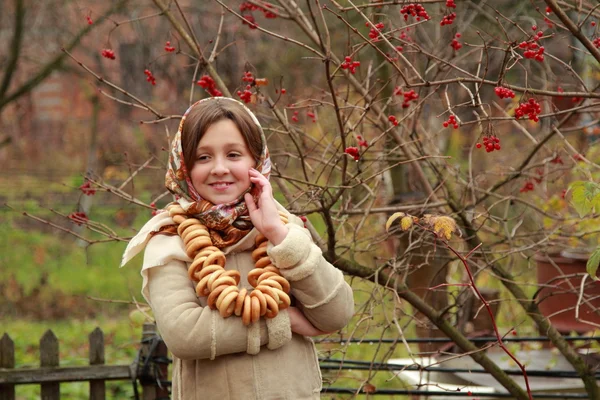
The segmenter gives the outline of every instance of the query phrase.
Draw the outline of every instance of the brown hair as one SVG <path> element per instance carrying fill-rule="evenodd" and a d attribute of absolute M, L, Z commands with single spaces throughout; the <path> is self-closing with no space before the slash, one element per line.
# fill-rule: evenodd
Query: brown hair
<path fill-rule="evenodd" d="M 215 100 L 204 101 L 194 106 L 185 119 L 183 126 L 181 141 L 185 165 L 188 171 L 191 171 L 195 161 L 197 147 L 200 140 L 211 125 L 225 119 L 233 121 L 242 134 L 251 154 L 257 163 L 260 159 L 263 145 L 261 137 L 261 130 L 254 121 L 248 111 L 240 104 L 236 101 L 225 100 L 221 99 L 213 99 Z"/>

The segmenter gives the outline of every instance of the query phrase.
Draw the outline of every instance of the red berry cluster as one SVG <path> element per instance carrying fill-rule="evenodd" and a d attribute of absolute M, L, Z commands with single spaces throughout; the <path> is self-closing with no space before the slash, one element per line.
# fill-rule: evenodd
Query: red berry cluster
<path fill-rule="evenodd" d="M 441 26 L 449 25 L 453 24 L 454 21 L 456 17 L 456 13 L 454 12 L 451 13 L 447 15 L 445 15 L 440 23 Z"/>
<path fill-rule="evenodd" d="M 86 16 L 87 23 L 90 25 L 94 24 L 93 23 L 93 22 L 90 16 Z"/>
<path fill-rule="evenodd" d="M 152 85 L 156 85 L 156 80 L 151 71 L 147 69 L 145 69 L 144 72 L 146 76 L 146 80 L 152 84 Z"/>
<path fill-rule="evenodd" d="M 528 116 L 528 119 L 538 123 L 539 119 L 538 116 L 541 111 L 541 106 L 534 98 L 530 98 L 526 103 L 520 103 L 518 107 L 515 111 L 515 116 L 517 119 L 522 118 L 526 115 Z"/>
<path fill-rule="evenodd" d="M 544 61 L 544 53 L 545 49 L 543 46 L 539 46 L 537 42 L 543 35 L 543 31 L 539 31 L 536 35 L 534 35 L 530 41 L 524 41 L 519 44 L 519 49 L 525 50 L 523 54 L 525 58 L 531 59 L 535 59 L 535 60 L 540 62 Z"/>
<path fill-rule="evenodd" d="M 362 147 L 367 147 L 369 146 L 367 141 L 363 139 L 364 138 L 360 135 L 357 135 L 356 137 L 358 141 L 359 146 Z"/>
<path fill-rule="evenodd" d="M 533 182 L 529 181 L 528 180 L 520 190 L 521 193 L 524 193 L 535 190 L 534 189 L 534 185 Z"/>
<path fill-rule="evenodd" d="M 388 118 L 389 121 L 395 126 L 397 126 L 399 123 L 397 119 L 394 115 L 390 115 Z"/>
<path fill-rule="evenodd" d="M 409 16 L 416 17 L 416 21 L 420 21 L 422 17 L 424 19 L 429 21 L 430 17 L 422 5 L 418 4 L 412 4 L 412 3 L 403 7 L 400 11 L 404 16 L 405 21 L 407 21 Z"/>
<path fill-rule="evenodd" d="M 600 37 L 597 38 L 592 41 L 593 45 L 597 48 L 600 48 Z"/>
<path fill-rule="evenodd" d="M 446 7 L 451 8 L 456 8 L 455 0 L 446 0 Z"/>
<path fill-rule="evenodd" d="M 242 76 L 242 81 L 252 84 L 251 83 L 255 81 L 253 80 L 255 79 L 252 73 L 253 72 L 247 71 L 244 74 L 243 78 Z"/>
<path fill-rule="evenodd" d="M 88 222 L 86 221 L 90 220 L 84 212 L 73 212 L 67 216 L 70 219 L 78 225 L 81 225 Z"/>
<path fill-rule="evenodd" d="M 316 123 L 316 117 L 315 113 L 311 111 L 307 111 L 307 117 L 311 118 L 312 122 L 315 123 Z"/>
<path fill-rule="evenodd" d="M 483 146 L 482 145 L 481 143 L 477 143 L 476 146 L 477 148 L 481 148 L 485 146 L 485 151 L 489 153 L 497 150 L 501 150 L 500 139 L 496 136 L 484 136 L 482 142 L 483 140 Z"/>
<path fill-rule="evenodd" d="M 360 61 L 352 61 L 352 59 L 349 55 L 344 58 L 344 62 L 339 66 L 343 69 L 349 69 L 350 73 L 355 74 L 356 68 L 360 65 Z"/>
<path fill-rule="evenodd" d="M 211 96 L 216 97 L 222 96 L 222 92 L 217 89 L 214 81 L 210 76 L 206 75 L 203 75 L 197 82 L 197 84 L 206 90 Z"/>
<path fill-rule="evenodd" d="M 459 126 L 455 116 L 451 114 L 447 120 L 443 122 L 443 127 L 446 128 L 451 125 L 452 125 L 454 129 L 458 129 Z"/>
<path fill-rule="evenodd" d="M 101 53 L 102 56 L 106 58 L 114 60 L 116 58 L 115 55 L 114 51 L 111 49 L 103 49 Z"/>
<path fill-rule="evenodd" d="M 552 11 L 551 7 L 547 6 L 545 12 L 546 10 L 546 14 L 548 15 L 553 12 Z"/>
<path fill-rule="evenodd" d="M 173 52 L 175 51 L 175 47 L 171 46 L 171 42 L 167 40 L 164 48 L 166 52 Z"/>
<path fill-rule="evenodd" d="M 406 92 L 403 93 L 404 99 L 402 106 L 402 108 L 408 108 L 410 105 L 410 101 L 415 101 L 417 100 L 419 96 L 418 95 L 415 91 L 411 89 L 410 91 Z"/>
<path fill-rule="evenodd" d="M 91 187 L 91 182 L 89 181 L 84 182 L 79 188 L 85 195 L 92 196 L 96 193 L 96 190 Z"/>
<path fill-rule="evenodd" d="M 266 3 L 262 6 L 257 5 L 253 4 L 250 2 L 243 2 L 240 6 L 240 12 L 243 12 L 242 13 L 246 11 L 252 12 L 253 11 L 261 11 L 263 12 L 265 17 L 270 19 L 274 19 L 278 16 L 273 12 L 268 9 L 273 9 L 273 5 Z"/>
<path fill-rule="evenodd" d="M 509 98 L 513 98 L 515 97 L 515 93 L 510 89 L 503 87 L 499 86 L 494 89 L 496 94 L 500 99 Z"/>
<path fill-rule="evenodd" d="M 554 27 L 554 23 L 549 19 L 550 18 L 544 17 L 544 22 L 546 23 L 547 27 L 548 28 L 550 29 Z"/>
<path fill-rule="evenodd" d="M 458 51 L 461 47 L 462 49 L 462 45 L 457 39 L 461 37 L 461 34 L 457 32 L 451 43 L 451 47 L 456 51 Z"/>
<path fill-rule="evenodd" d="M 556 164 L 560 164 L 564 165 L 564 163 L 560 156 L 561 155 L 556 155 L 551 161 L 550 159 L 550 163 Z"/>
<path fill-rule="evenodd" d="M 357 161 L 360 159 L 359 150 L 357 147 L 347 147 L 344 152 L 352 157 L 353 157 L 354 160 Z"/>
<path fill-rule="evenodd" d="M 298 116 L 299 111 L 295 110 L 293 114 L 292 119 L 293 122 L 297 122 L 299 121 Z"/>
<path fill-rule="evenodd" d="M 250 29 L 256 29 L 258 26 L 254 17 L 252 14 L 245 14 L 247 15 L 242 15 L 243 18 L 242 23 L 244 25 L 248 25 Z"/>
<path fill-rule="evenodd" d="M 156 209 L 156 205 L 155 202 L 152 202 L 151 201 L 150 206 L 152 209 L 151 215 L 154 216 L 158 214 L 160 212 Z"/>
<path fill-rule="evenodd" d="M 251 101 L 252 96 L 252 92 L 250 91 L 251 87 L 251 85 L 247 85 L 245 90 L 243 91 L 237 91 L 237 94 L 244 103 L 250 103 Z"/>
<path fill-rule="evenodd" d="M 370 29 L 369 36 L 371 39 L 375 39 L 379 37 L 380 33 L 381 30 L 384 29 L 384 24 L 382 23 L 378 23 L 374 25 L 376 26 Z M 369 24 L 371 23 L 367 22 L 364 24 L 368 27 L 371 25 Z"/>
<path fill-rule="evenodd" d="M 401 31 L 398 37 L 399 37 L 399 39 L 408 41 L 409 43 L 411 40 L 412 39 L 408 36 L 408 32 L 410 31 L 410 28 L 408 26 L 407 28 Z"/>

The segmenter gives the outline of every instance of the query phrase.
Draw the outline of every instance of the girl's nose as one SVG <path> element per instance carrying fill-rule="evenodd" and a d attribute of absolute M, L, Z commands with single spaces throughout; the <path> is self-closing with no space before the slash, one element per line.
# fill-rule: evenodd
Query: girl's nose
<path fill-rule="evenodd" d="M 217 175 L 223 175 L 228 173 L 229 171 L 224 160 L 216 158 L 211 173 Z"/>

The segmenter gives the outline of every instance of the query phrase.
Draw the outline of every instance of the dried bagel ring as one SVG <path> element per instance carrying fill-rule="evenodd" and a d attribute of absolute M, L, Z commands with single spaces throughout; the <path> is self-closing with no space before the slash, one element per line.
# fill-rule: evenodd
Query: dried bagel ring
<path fill-rule="evenodd" d="M 264 246 L 258 246 L 252 253 L 252 259 L 255 261 L 267 255 L 266 247 Z"/>
<path fill-rule="evenodd" d="M 219 310 L 220 314 L 223 318 L 227 318 L 233 314 L 235 307 L 235 301 L 237 297 L 238 293 L 237 291 L 230 293 L 225 297 L 221 303 L 221 307 L 219 307 Z"/>
<path fill-rule="evenodd" d="M 177 231 L 179 235 L 180 236 L 184 235 L 185 230 L 186 230 L 191 227 L 194 228 L 203 226 L 200 221 L 194 218 L 188 218 L 177 227 Z"/>
<path fill-rule="evenodd" d="M 169 215 L 172 217 L 175 215 L 180 214 L 184 214 L 186 213 L 184 209 L 178 204 L 172 204 L 168 206 L 167 209 L 169 211 Z"/>
<path fill-rule="evenodd" d="M 209 277 L 213 273 L 221 270 L 223 271 L 225 270 L 221 267 L 217 265 L 212 265 L 203 268 L 198 272 L 197 276 L 199 280 L 201 280 L 207 277 Z"/>
<path fill-rule="evenodd" d="M 196 255 L 199 250 L 211 244 L 212 243 L 210 238 L 208 237 L 200 237 L 193 239 L 186 247 L 186 253 L 189 257 L 193 259 Z"/>
<path fill-rule="evenodd" d="M 182 215 L 178 215 L 180 214 L 172 216 L 174 223 L 179 224 L 180 224 L 186 220 L 187 218 Z"/>
<path fill-rule="evenodd" d="M 272 265 L 268 266 L 263 269 L 268 272 L 273 272 L 277 274 L 278 275 L 280 275 L 280 270 L 276 267 Z"/>
<path fill-rule="evenodd" d="M 236 301 L 234 312 L 237 317 L 241 316 L 244 303 L 244 300 L 247 294 L 247 289 L 243 288 L 239 291 Z"/>
<path fill-rule="evenodd" d="M 239 284 L 241 276 L 240 272 L 236 270 L 227 270 L 220 275 L 221 277 L 226 276 L 232 277 L 235 281 L 236 282 L 235 286 L 237 286 Z"/>
<path fill-rule="evenodd" d="M 259 300 L 257 297 L 251 297 L 251 319 L 252 323 L 253 323 L 257 322 L 260 318 L 260 314 L 261 308 Z"/>
<path fill-rule="evenodd" d="M 278 300 L 278 305 L 280 310 L 285 309 L 289 307 L 291 303 L 291 298 L 286 293 L 281 290 L 277 289 L 272 289 L 277 293 L 279 301 Z"/>
<path fill-rule="evenodd" d="M 276 281 L 272 279 L 266 279 L 259 282 L 260 285 L 265 285 L 283 291 L 283 287 Z"/>
<path fill-rule="evenodd" d="M 266 319 L 267 318 L 274 318 L 279 312 L 279 308 L 277 304 L 274 299 L 270 296 L 265 296 L 265 297 L 267 301 L 267 310 L 265 314 Z"/>
<path fill-rule="evenodd" d="M 210 283 L 210 279 L 208 285 L 211 290 L 214 288 L 219 286 L 225 284 L 232 286 L 236 286 L 235 280 L 233 277 L 227 276 L 220 276 L 219 278 L 214 281 L 212 285 Z"/>
<path fill-rule="evenodd" d="M 251 300 L 250 296 L 246 296 L 244 300 L 244 302 L 242 314 L 242 321 L 245 326 L 249 325 L 251 321 Z"/>
<path fill-rule="evenodd" d="M 187 246 L 190 241 L 198 237 L 210 237 L 208 231 L 201 229 L 190 229 L 186 231 L 185 231 L 182 236 L 181 236 L 184 242 L 184 245 Z"/>
<path fill-rule="evenodd" d="M 225 267 L 226 259 L 225 254 L 220 251 L 212 253 L 210 256 L 209 255 L 205 261 L 205 266 L 211 265 L 214 264 L 220 265 L 221 267 Z"/>
<path fill-rule="evenodd" d="M 268 278 L 269 280 L 273 280 L 277 282 L 281 285 L 282 289 L 285 293 L 289 293 L 291 288 L 290 283 L 283 276 L 279 275 L 275 275 Z"/>
<path fill-rule="evenodd" d="M 214 273 L 218 273 L 219 268 L 221 270 L 223 269 L 217 266 L 211 266 L 207 268 L 216 267 L 217 271 L 208 274 L 202 278 L 200 280 L 196 287 L 196 292 L 198 296 L 207 296 L 210 294 L 210 290 L 208 284 L 209 279 L 211 278 Z"/>
<path fill-rule="evenodd" d="M 193 280 L 197 280 L 201 279 L 196 277 L 196 273 L 199 273 L 202 268 L 204 260 L 207 258 L 205 257 L 200 257 L 196 256 L 195 258 L 188 268 L 188 276 Z"/>
<path fill-rule="evenodd" d="M 207 300 L 207 305 L 212 309 L 217 309 L 216 302 L 219 296 L 223 291 L 231 286 L 226 285 L 222 285 L 218 287 L 217 287 L 213 290 L 210 293 Z"/>
<path fill-rule="evenodd" d="M 267 305 L 265 296 L 262 291 L 256 289 L 251 292 L 250 296 L 253 297 L 257 297 L 259 301 L 260 305 L 260 316 L 262 316 L 266 313 Z"/>
<path fill-rule="evenodd" d="M 259 232 L 255 239 L 255 246 L 258 247 L 263 242 L 267 242 L 267 240 L 265 236 L 261 233 Z"/>
<path fill-rule="evenodd" d="M 227 286 L 224 290 L 220 292 L 220 293 L 217 297 L 215 302 L 216 308 L 220 310 L 223 302 L 226 297 L 231 293 L 235 293 L 237 299 L 237 295 L 239 291 L 239 289 L 235 286 Z"/>
<path fill-rule="evenodd" d="M 263 268 L 268 266 L 272 264 L 271 259 L 267 256 L 256 261 L 255 266 L 257 268 Z"/>
<path fill-rule="evenodd" d="M 226 272 L 223 268 L 219 267 L 220 268 L 216 271 L 207 276 L 208 279 L 206 283 L 210 291 L 211 289 L 219 285 L 214 285 L 214 283 L 220 276 Z M 211 267 L 213 266 L 208 266 Z"/>
<path fill-rule="evenodd" d="M 263 270 L 259 268 L 255 268 L 248 273 L 247 278 L 248 281 L 251 286 L 256 287 L 258 277 L 264 272 Z"/>
<path fill-rule="evenodd" d="M 274 276 L 275 276 L 279 275 L 275 272 L 270 271 L 266 271 L 262 273 L 257 280 L 257 284 L 259 284 L 263 281 L 267 279 L 269 279 Z"/>
<path fill-rule="evenodd" d="M 268 286 L 260 285 L 255 288 L 262 291 L 264 294 L 269 296 L 274 299 L 274 300 L 278 305 L 279 301 L 279 297 L 276 291 L 272 288 Z"/>

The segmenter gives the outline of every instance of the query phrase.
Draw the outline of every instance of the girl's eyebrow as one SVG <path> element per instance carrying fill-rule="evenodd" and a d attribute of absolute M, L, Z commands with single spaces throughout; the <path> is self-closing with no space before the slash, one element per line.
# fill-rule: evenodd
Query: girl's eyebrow
<path fill-rule="evenodd" d="M 224 148 L 227 149 L 245 148 L 245 144 L 235 142 L 233 143 L 229 143 L 225 144 Z M 197 147 L 197 152 L 202 151 L 212 150 L 213 148 L 212 146 L 208 146 L 204 145 L 206 146 L 201 146 Z"/>

